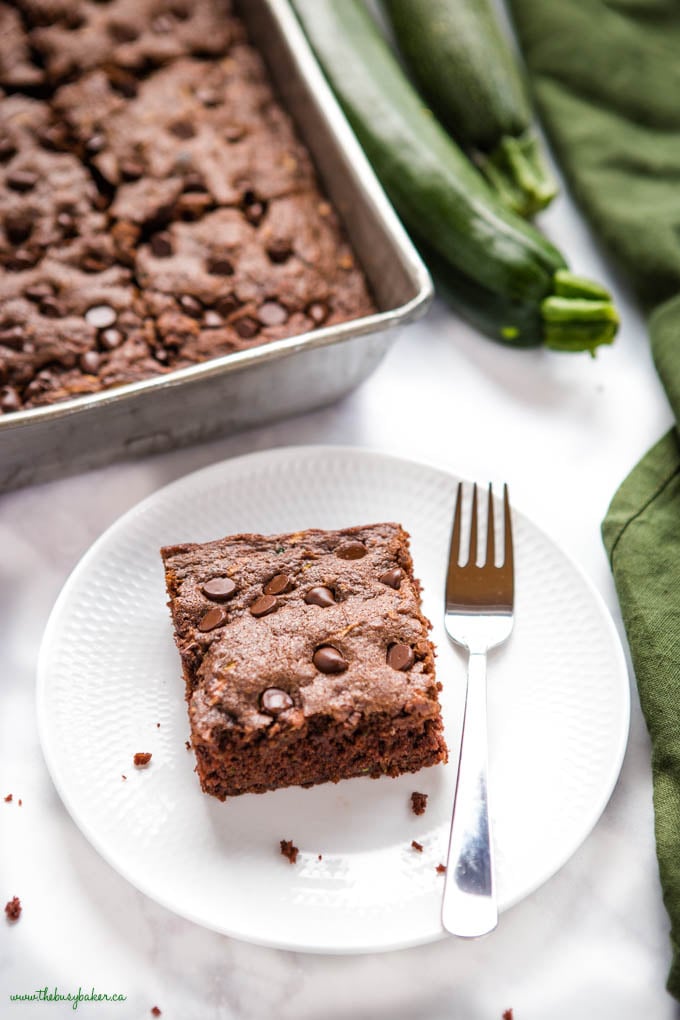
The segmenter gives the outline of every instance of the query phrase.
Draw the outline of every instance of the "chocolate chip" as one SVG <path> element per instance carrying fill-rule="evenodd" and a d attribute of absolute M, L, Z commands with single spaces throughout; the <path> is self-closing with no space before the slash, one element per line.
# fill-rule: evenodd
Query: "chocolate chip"
<path fill-rule="evenodd" d="M 215 308 L 218 313 L 225 318 L 229 317 L 234 312 L 239 308 L 239 300 L 232 294 L 220 296 L 216 303 Z"/>
<path fill-rule="evenodd" d="M 15 144 L 8 137 L 0 138 L 0 161 L 5 162 L 12 158 L 16 154 L 17 150 Z"/>
<path fill-rule="evenodd" d="M 179 304 L 184 313 L 194 318 L 201 318 L 203 314 L 203 307 L 197 299 L 190 295 L 183 295 L 179 297 Z"/>
<path fill-rule="evenodd" d="M 39 178 L 38 174 L 28 170 L 15 169 L 6 175 L 6 182 L 7 186 L 16 191 L 23 193 L 32 190 L 38 182 Z"/>
<path fill-rule="evenodd" d="M 50 286 L 45 284 L 38 284 L 26 288 L 24 293 L 27 298 L 32 301 L 39 302 L 52 296 L 52 290 Z"/>
<path fill-rule="evenodd" d="M 100 356 L 98 352 L 94 350 L 90 350 L 85 352 L 80 356 L 79 363 L 82 371 L 87 374 L 96 374 L 100 364 Z"/>
<path fill-rule="evenodd" d="M 272 595 L 266 594 L 257 599 L 250 607 L 250 613 L 254 616 L 259 618 L 268 614 L 275 610 L 278 604 L 276 598 Z"/>
<path fill-rule="evenodd" d="M 33 379 L 26 388 L 24 396 L 29 399 L 33 399 L 47 392 L 54 385 L 55 379 L 54 375 L 48 370 L 42 370 Z"/>
<path fill-rule="evenodd" d="M 21 400 L 17 391 L 13 387 L 7 386 L 0 393 L 0 410 L 6 413 L 18 411 L 21 407 Z"/>
<path fill-rule="evenodd" d="M 224 322 L 222 316 L 217 312 L 213 310 L 207 310 L 203 316 L 202 325 L 207 328 L 219 328 L 223 326 Z"/>
<path fill-rule="evenodd" d="M 350 541 L 338 547 L 335 551 L 335 555 L 342 559 L 352 560 L 356 560 L 365 556 L 367 552 L 365 545 L 359 541 Z"/>
<path fill-rule="evenodd" d="M 6 384 L 8 377 L 8 368 L 6 362 L 2 359 L 0 359 L 0 385 Z"/>
<path fill-rule="evenodd" d="M 178 120 L 169 125 L 168 130 L 176 137 L 183 140 L 187 140 L 195 136 L 195 130 L 193 124 L 187 120 Z"/>
<path fill-rule="evenodd" d="M 139 179 L 145 174 L 145 168 L 141 162 L 134 160 L 127 160 L 120 162 L 119 166 L 122 177 L 128 181 L 134 181 Z"/>
<path fill-rule="evenodd" d="M 260 704 L 263 711 L 274 714 L 281 712 L 292 707 L 294 703 L 292 698 L 287 692 L 277 688 L 268 688 L 261 693 L 260 698 Z"/>
<path fill-rule="evenodd" d="M 31 252 L 25 249 L 17 249 L 10 258 L 6 261 L 6 268 L 11 271 L 19 272 L 33 267 L 38 260 L 39 254 L 36 252 Z"/>
<path fill-rule="evenodd" d="M 53 297 L 45 297 L 40 303 L 40 311 L 43 316 L 53 318 L 61 318 L 64 314 L 64 310 L 62 305 Z"/>
<path fill-rule="evenodd" d="M 198 172 L 191 172 L 185 175 L 183 183 L 183 192 L 206 192 L 207 190 L 203 177 Z"/>
<path fill-rule="evenodd" d="M 227 577 L 215 577 L 204 583 L 201 588 L 202 593 L 208 598 L 214 601 L 221 602 L 226 601 L 232 597 L 237 592 L 237 586 L 231 578 Z"/>
<path fill-rule="evenodd" d="M 316 649 L 313 656 L 313 662 L 316 668 L 321 672 L 327 674 L 336 674 L 344 672 L 348 667 L 348 663 L 341 654 L 335 647 L 328 645 L 324 645 Z"/>
<path fill-rule="evenodd" d="M 387 571 L 379 578 L 380 582 L 396 590 L 400 588 L 401 583 L 403 576 L 403 572 L 400 568 L 396 567 Z"/>
<path fill-rule="evenodd" d="M 123 70 L 116 68 L 109 68 L 108 75 L 112 88 L 126 98 L 135 98 L 138 93 L 138 82 L 131 74 L 127 74 Z"/>
<path fill-rule="evenodd" d="M 24 336 L 22 328 L 18 326 L 9 326 L 0 330 L 0 345 L 16 350 L 21 350 L 23 346 Z"/>
<path fill-rule="evenodd" d="M 304 598 L 305 603 L 325 608 L 335 604 L 335 599 L 333 591 L 327 587 L 323 586 L 317 586 L 308 591 Z"/>
<path fill-rule="evenodd" d="M 139 34 L 136 28 L 128 23 L 111 21 L 107 26 L 107 30 L 112 39 L 119 43 L 124 43 L 133 42 L 137 39 Z"/>
<path fill-rule="evenodd" d="M 150 240 L 150 245 L 152 252 L 155 256 L 160 258 L 169 257 L 173 254 L 173 248 L 171 236 L 166 232 L 160 232 L 152 236 Z"/>
<path fill-rule="evenodd" d="M 273 326 L 280 325 L 286 322 L 288 318 L 288 312 L 282 305 L 275 301 L 266 301 L 260 307 L 257 314 L 259 321 L 265 326 Z"/>
<path fill-rule="evenodd" d="M 22 210 L 11 210 L 6 214 L 4 226 L 6 235 L 12 244 L 18 245 L 23 243 L 28 239 L 32 232 L 33 228 L 33 218 L 30 212 Z"/>
<path fill-rule="evenodd" d="M 208 260 L 207 267 L 209 273 L 213 275 L 230 276 L 234 274 L 234 267 L 231 261 L 225 257 L 216 257 Z"/>
<path fill-rule="evenodd" d="M 113 350 L 119 346 L 124 341 L 124 336 L 122 332 L 115 328 L 103 329 L 99 336 L 99 342 L 102 348 L 109 351 Z"/>
<path fill-rule="evenodd" d="M 98 153 L 106 146 L 106 138 L 101 134 L 93 134 L 85 143 L 85 149 L 88 154 L 93 155 Z"/>
<path fill-rule="evenodd" d="M 212 197 L 207 194 L 182 194 L 178 200 L 177 205 L 177 210 L 182 220 L 186 222 L 193 222 L 199 219 L 213 203 Z"/>
<path fill-rule="evenodd" d="M 80 260 L 80 266 L 85 271 L 95 273 L 102 272 L 111 264 L 112 260 L 108 254 L 104 252 L 91 249 L 84 253 Z"/>
<path fill-rule="evenodd" d="M 308 315 L 317 326 L 323 323 L 328 316 L 329 312 L 328 306 L 322 302 L 314 302 L 308 306 L 307 311 Z"/>
<path fill-rule="evenodd" d="M 287 574 L 279 573 L 274 576 L 263 588 L 265 595 L 279 595 L 287 592 L 291 590 L 293 586 L 293 582 Z"/>
<path fill-rule="evenodd" d="M 287 261 L 293 253 L 293 248 L 289 241 L 282 239 L 274 239 L 267 247 L 266 251 L 270 260 L 275 263 L 283 263 Z"/>
<path fill-rule="evenodd" d="M 245 316 L 234 323 L 234 328 L 240 337 L 247 339 L 253 338 L 259 331 L 260 327 L 258 322 L 253 318 L 249 316 Z"/>
<path fill-rule="evenodd" d="M 91 306 L 85 313 L 85 319 L 87 323 L 97 329 L 105 329 L 113 325 L 116 321 L 117 315 L 114 309 L 107 304 Z"/>
<path fill-rule="evenodd" d="M 388 648 L 387 655 L 387 664 L 396 670 L 403 671 L 408 671 L 413 665 L 415 661 L 415 656 L 413 650 L 410 645 L 403 643 L 395 643 Z"/>
<path fill-rule="evenodd" d="M 198 624 L 198 629 L 203 632 L 208 632 L 224 624 L 227 619 L 227 612 L 222 608 L 217 606 L 210 609 Z"/>

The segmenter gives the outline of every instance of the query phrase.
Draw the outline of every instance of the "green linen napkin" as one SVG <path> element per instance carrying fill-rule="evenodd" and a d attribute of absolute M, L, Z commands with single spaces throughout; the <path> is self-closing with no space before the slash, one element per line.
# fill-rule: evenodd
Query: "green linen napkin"
<path fill-rule="evenodd" d="M 598 237 L 628 275 L 648 312 L 653 356 L 677 420 L 680 424 L 680 3 L 676 0 L 510 0 L 510 6 L 542 119 L 575 196 L 590 219 Z M 672 963 L 667 986 L 670 993 L 680 1000 L 680 432 L 675 427 L 649 451 L 616 492 L 603 525 L 603 537 L 610 559 L 628 637 L 643 711 L 651 737 L 657 855 L 664 900 L 671 922 Z"/>

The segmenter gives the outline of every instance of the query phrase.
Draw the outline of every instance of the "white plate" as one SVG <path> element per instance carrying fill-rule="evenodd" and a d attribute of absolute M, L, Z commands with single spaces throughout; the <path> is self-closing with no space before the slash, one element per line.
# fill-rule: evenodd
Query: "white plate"
<path fill-rule="evenodd" d="M 221 463 L 183 478 L 149 497 L 114 524 L 81 560 L 58 599 L 45 634 L 39 663 L 38 704 L 42 746 L 56 787 L 76 823 L 102 856 L 137 888 L 175 912 L 211 928 L 252 942 L 314 952 L 365 952 L 409 946 L 441 937 L 440 902 L 444 879 L 435 872 L 446 851 L 464 692 L 465 657 L 446 640 L 441 621 L 445 566 L 456 478 L 430 467 L 356 449 L 301 447 L 259 453 Z M 188 731 L 179 659 L 173 642 L 159 552 L 161 544 L 208 540 L 243 531 L 274 533 L 311 527 L 332 528 L 387 520 L 399 521 L 410 531 L 416 571 L 424 583 L 424 610 L 433 622 L 451 764 L 396 779 L 359 780 L 238 797 L 223 804 L 201 793 L 185 743 Z M 525 517 L 515 511 L 516 625 L 510 641 L 490 657 L 490 783 L 500 906 L 507 909 L 555 873 L 582 842 L 600 816 L 618 776 L 628 733 L 629 693 L 626 665 L 614 626 L 599 595 L 569 558 Z M 426 814 L 417 818 L 410 809 L 410 793 L 416 790 L 429 794 Z M 280 839 L 291 839 L 302 851 L 293 867 L 279 852 Z M 136 771 L 131 760 L 136 751 L 153 752 L 150 768 Z M 410 848 L 414 838 L 425 847 L 421 854 Z"/>

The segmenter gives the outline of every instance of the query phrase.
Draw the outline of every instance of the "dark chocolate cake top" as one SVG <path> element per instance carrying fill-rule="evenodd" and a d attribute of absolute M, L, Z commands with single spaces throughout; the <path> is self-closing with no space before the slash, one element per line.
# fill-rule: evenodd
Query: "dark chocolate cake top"
<path fill-rule="evenodd" d="M 256 731 L 273 725 L 298 727 L 315 716 L 327 716 L 355 727 L 362 716 L 373 713 L 437 715 L 438 709 L 427 621 L 420 611 L 420 586 L 413 576 L 407 533 L 396 523 L 384 523 L 335 531 L 314 530 L 275 536 L 239 535 L 208 543 L 171 546 L 162 550 L 178 642 L 185 664 L 194 677 L 189 705 L 194 732 L 208 734 L 217 723 Z"/>
<path fill-rule="evenodd" d="M 375 307 L 333 210 L 320 191 L 309 154 L 271 86 L 264 63 L 226 0 L 16 0 L 9 5 L 0 0 L 0 416 L 156 376 L 372 313 Z"/>

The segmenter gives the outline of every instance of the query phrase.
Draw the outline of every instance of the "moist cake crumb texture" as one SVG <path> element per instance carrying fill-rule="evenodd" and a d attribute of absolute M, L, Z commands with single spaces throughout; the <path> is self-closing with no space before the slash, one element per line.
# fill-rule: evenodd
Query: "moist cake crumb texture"
<path fill-rule="evenodd" d="M 411 807 L 414 814 L 419 815 L 424 814 L 427 805 L 428 795 L 418 792 L 413 792 L 411 795 Z"/>
<path fill-rule="evenodd" d="M 273 92 L 263 63 L 227 0 L 16 0 L 11 4 L 0 1 L 0 414 L 8 414 L 160 375 L 217 357 L 372 313 L 375 307 L 333 210 L 321 192 L 309 156 Z"/>
<path fill-rule="evenodd" d="M 15 896 L 5 904 L 5 912 L 8 920 L 14 922 L 18 920 L 22 911 L 22 906 L 19 898 Z"/>
<path fill-rule="evenodd" d="M 334 531 L 311 530 L 277 536 L 238 535 L 212 542 L 165 547 L 161 552 L 178 648 L 182 661 L 196 768 L 203 790 L 219 798 L 295 785 L 307 786 L 357 776 L 398 775 L 446 760 L 432 644 L 420 605 L 420 586 L 413 573 L 407 533 L 397 524 L 385 523 Z"/>
<path fill-rule="evenodd" d="M 293 842 L 289 840 L 282 840 L 280 842 L 280 851 L 282 855 L 288 859 L 292 865 L 296 862 L 299 851 L 298 847 L 294 846 Z"/>

